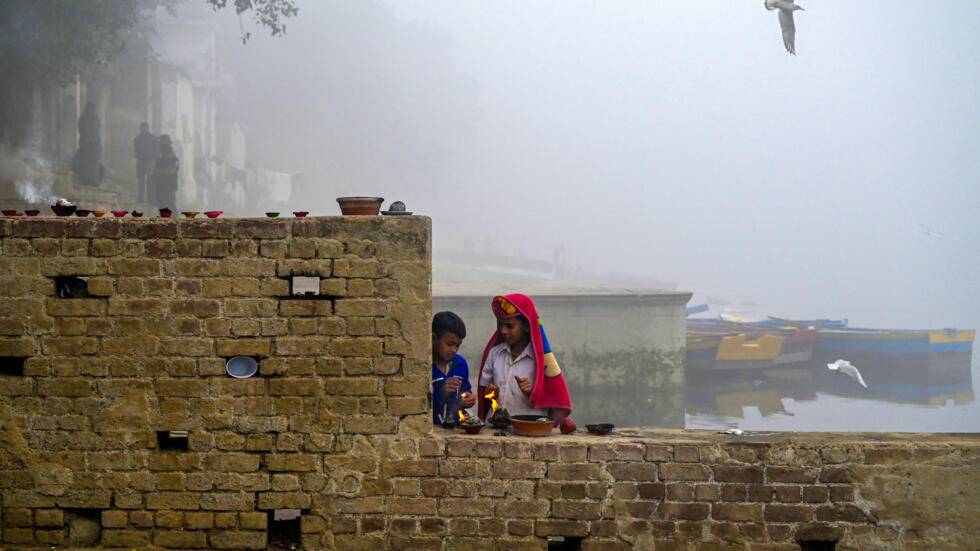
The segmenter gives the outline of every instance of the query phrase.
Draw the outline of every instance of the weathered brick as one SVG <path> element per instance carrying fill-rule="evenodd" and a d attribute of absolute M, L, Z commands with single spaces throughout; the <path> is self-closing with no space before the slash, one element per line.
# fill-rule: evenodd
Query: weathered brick
<path fill-rule="evenodd" d="M 831 501 L 836 502 L 850 502 L 854 500 L 854 488 L 851 486 L 830 486 L 829 488 Z"/>
<path fill-rule="evenodd" d="M 108 273 L 112 275 L 140 275 L 144 276 L 161 274 L 161 263 L 159 260 L 147 258 L 119 258 L 110 258 L 107 262 Z"/>
<path fill-rule="evenodd" d="M 816 479 L 816 473 L 800 468 L 791 467 L 773 466 L 771 465 L 766 468 L 766 476 L 767 482 L 794 483 L 813 483 Z"/>
<path fill-rule="evenodd" d="M 265 457 L 265 468 L 270 471 L 310 471 L 315 470 L 318 463 L 318 456 L 311 454 L 292 453 L 288 454 L 267 454 Z"/>
<path fill-rule="evenodd" d="M 868 521 L 868 517 L 857 506 L 850 504 L 837 504 L 833 505 L 827 505 L 816 507 L 816 520 L 824 522 L 839 522 L 862 523 Z"/>
<path fill-rule="evenodd" d="M 813 519 L 814 510 L 812 506 L 796 505 L 787 505 L 765 504 L 764 517 L 767 522 L 806 522 Z"/>
<path fill-rule="evenodd" d="M 711 505 L 711 517 L 715 520 L 719 520 L 739 522 L 761 522 L 763 519 L 763 505 L 757 504 L 719 503 L 716 502 Z"/>
<path fill-rule="evenodd" d="M 692 480 L 697 481 L 709 479 L 709 473 L 707 468 L 701 464 L 687 464 L 689 463 L 679 464 L 676 463 L 672 464 L 664 464 L 660 466 L 660 475 L 662 480 Z"/>
<path fill-rule="evenodd" d="M 552 504 L 552 516 L 556 518 L 560 518 L 586 520 L 593 520 L 601 518 L 601 506 L 600 502 L 582 501 L 555 500 Z"/>
<path fill-rule="evenodd" d="M 849 483 L 853 481 L 850 473 L 847 467 L 825 467 L 820 471 L 819 480 L 822 483 Z"/>
<path fill-rule="evenodd" d="M 210 547 L 218 549 L 230 549 L 239 550 L 244 549 L 261 550 L 266 549 L 267 540 L 265 531 L 219 531 L 211 533 L 209 540 Z"/>
<path fill-rule="evenodd" d="M 700 460 L 700 456 L 698 448 L 694 446 L 689 446 L 679 445 L 674 447 L 674 461 L 679 462 L 697 462 Z"/>
<path fill-rule="evenodd" d="M 589 524 L 587 521 L 575 520 L 540 520 L 535 523 L 535 535 L 542 537 L 545 536 L 586 537 L 589 533 Z"/>
<path fill-rule="evenodd" d="M 705 503 L 681 503 L 663 502 L 660 507 L 660 511 L 665 515 L 667 519 L 692 520 L 703 520 L 708 517 L 709 509 L 709 505 Z"/>
<path fill-rule="evenodd" d="M 715 481 L 723 482 L 762 483 L 764 478 L 764 470 L 762 466 L 756 465 L 713 465 L 712 469 Z"/>
<path fill-rule="evenodd" d="M 169 548 L 184 548 L 195 549 L 207 547 L 207 537 L 205 532 L 176 530 L 174 531 L 156 531 L 153 536 L 153 543 L 157 546 Z"/>
<path fill-rule="evenodd" d="M 628 462 L 630 463 L 623 462 L 621 463 L 609 463 L 606 467 L 610 475 L 616 480 L 638 480 L 651 481 L 657 479 L 658 465 L 652 463 Z"/>

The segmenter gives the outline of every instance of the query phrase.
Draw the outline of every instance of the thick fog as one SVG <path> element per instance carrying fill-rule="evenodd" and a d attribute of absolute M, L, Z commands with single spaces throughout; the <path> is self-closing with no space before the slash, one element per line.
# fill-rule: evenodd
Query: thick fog
<path fill-rule="evenodd" d="M 257 29 L 245 47 L 238 41 L 239 21 L 225 13 L 215 17 L 227 31 L 219 53 L 239 96 L 232 104 L 248 127 L 249 158 L 272 169 L 305 174 L 305 186 L 294 203 L 316 214 L 337 214 L 336 196 L 375 195 L 406 201 L 409 210 L 433 217 L 435 250 L 459 251 L 470 242 L 479 251 L 546 260 L 563 244 L 570 262 L 582 269 L 672 281 L 702 297 L 757 303 L 760 313 L 796 317 L 848 317 L 854 326 L 974 328 L 980 324 L 980 292 L 976 281 L 980 222 L 980 65 L 976 64 L 980 3 L 800 1 L 806 11 L 796 12 L 796 57 L 784 51 L 776 13 L 765 11 L 762 0 L 689 2 L 591 1 L 303 1 L 284 38 L 269 38 Z"/>

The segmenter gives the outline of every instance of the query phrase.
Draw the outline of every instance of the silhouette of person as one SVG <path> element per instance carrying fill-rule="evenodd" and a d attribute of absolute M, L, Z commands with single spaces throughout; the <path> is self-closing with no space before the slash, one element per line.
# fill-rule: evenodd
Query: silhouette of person
<path fill-rule="evenodd" d="M 81 183 L 91 186 L 98 186 L 104 176 L 104 167 L 100 164 L 102 149 L 100 134 L 100 120 L 96 112 L 94 103 L 90 101 L 86 105 L 78 122 L 79 147 L 75 154 L 72 166 L 74 172 L 81 178 Z"/>
<path fill-rule="evenodd" d="M 133 139 L 133 148 L 137 163 L 138 193 L 138 202 L 142 203 L 149 194 L 147 188 L 148 180 L 153 170 L 155 162 L 160 156 L 160 143 L 158 138 L 149 132 L 149 124 L 146 122 L 142 122 L 139 127 L 141 132 Z"/>
<path fill-rule="evenodd" d="M 169 208 L 176 209 L 176 193 L 178 186 L 179 161 L 173 148 L 170 137 L 165 134 L 160 136 L 159 143 L 160 157 L 155 160 L 152 178 L 152 186 L 155 190 L 157 204 L 158 208 Z"/>

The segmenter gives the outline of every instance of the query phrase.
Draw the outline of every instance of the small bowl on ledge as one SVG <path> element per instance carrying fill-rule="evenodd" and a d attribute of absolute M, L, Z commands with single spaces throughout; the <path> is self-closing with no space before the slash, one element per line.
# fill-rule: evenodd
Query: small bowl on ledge
<path fill-rule="evenodd" d="M 20 216 L 24 214 L 16 210 L 11 209 L 9 210 L 2 210 L 2 213 L 6 216 L 12 217 L 15 216 Z"/>
<path fill-rule="evenodd" d="M 104 210 L 93 210 L 92 213 L 95 217 L 101 217 L 105 215 L 108 211 Z"/>
<path fill-rule="evenodd" d="M 24 211 L 27 216 L 38 216 L 40 212 L 39 210 L 35 210 L 31 209 L 33 210 L 26 210 Z"/>
<path fill-rule="evenodd" d="M 51 205 L 51 208 L 57 216 L 71 216 L 76 210 L 78 206 L 72 205 L 68 206 L 62 205 Z"/>
<path fill-rule="evenodd" d="M 293 213 L 295 217 L 305 217 L 308 215 L 308 211 L 295 211 Z"/>
<path fill-rule="evenodd" d="M 79 217 L 87 217 L 90 213 L 91 215 L 91 211 L 86 209 L 78 209 L 75 211 L 75 215 Z"/>
<path fill-rule="evenodd" d="M 462 427 L 466 434 L 478 434 L 482 429 L 486 425 L 482 424 L 475 424 L 468 425 L 464 423 L 458 426 Z"/>
<path fill-rule="evenodd" d="M 589 433 L 600 435 L 604 435 L 610 433 L 614 427 L 614 424 L 604 423 L 598 424 L 590 424 L 586 425 L 586 428 Z"/>
<path fill-rule="evenodd" d="M 276 218 L 279 216 L 279 212 L 266 212 L 265 215 L 270 218 Z"/>
<path fill-rule="evenodd" d="M 211 219 L 218 218 L 222 213 L 223 215 L 223 211 L 206 211 L 204 214 L 209 218 L 213 218 Z"/>
<path fill-rule="evenodd" d="M 172 212 L 171 209 L 167 208 L 160 208 L 159 211 L 160 217 L 166 218 L 170 218 L 172 216 Z"/>
<path fill-rule="evenodd" d="M 116 210 L 112 210 L 114 211 L 111 211 L 114 216 L 118 218 L 125 217 L 128 212 L 129 211 Z"/>
<path fill-rule="evenodd" d="M 526 436 L 538 437 L 550 435 L 554 426 L 554 420 L 540 415 L 515 415 L 510 417 L 511 423 L 513 427 L 514 434 Z"/>
<path fill-rule="evenodd" d="M 378 215 L 384 199 L 380 197 L 340 197 L 336 199 L 343 215 Z"/>
<path fill-rule="evenodd" d="M 195 218 L 201 212 L 197 211 L 182 211 L 182 215 L 186 217 L 187 218 Z"/>
<path fill-rule="evenodd" d="M 135 217 L 139 217 L 138 218 L 143 216 L 143 212 L 137 211 L 132 211 L 131 214 L 131 216 Z"/>

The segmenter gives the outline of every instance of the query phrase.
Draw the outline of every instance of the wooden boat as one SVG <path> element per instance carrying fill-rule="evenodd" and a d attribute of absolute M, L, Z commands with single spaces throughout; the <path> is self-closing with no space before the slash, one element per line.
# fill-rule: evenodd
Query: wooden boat
<path fill-rule="evenodd" d="M 817 333 L 816 329 L 805 327 L 759 325 L 722 319 L 689 319 L 687 327 L 688 357 L 688 366 L 697 369 L 757 369 L 810 361 Z"/>
<path fill-rule="evenodd" d="M 843 328 L 841 329 L 820 329 L 818 333 L 816 347 L 819 352 L 830 351 L 852 354 L 924 354 L 942 352 L 964 352 L 971 353 L 976 330 L 943 329 L 939 330 L 899 330 L 856 328 Z"/>

